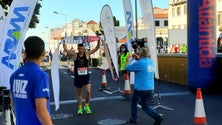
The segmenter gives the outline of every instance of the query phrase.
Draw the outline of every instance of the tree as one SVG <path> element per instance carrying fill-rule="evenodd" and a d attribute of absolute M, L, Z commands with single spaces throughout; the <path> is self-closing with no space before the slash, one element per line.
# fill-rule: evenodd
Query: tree
<path fill-rule="evenodd" d="M 29 28 L 34 28 L 37 26 L 35 25 L 39 23 L 38 15 L 40 15 L 40 8 L 42 7 L 39 1 L 43 1 L 42 0 L 38 0 L 38 2 L 37 3 L 34 11 L 33 14 L 31 21 L 29 25 Z M 0 0 L 0 4 L 2 7 L 2 8 L 6 10 L 5 13 L 6 17 L 7 15 L 7 10 L 9 9 L 8 6 L 9 8 L 13 0 Z"/>
<path fill-rule="evenodd" d="M 120 25 L 120 21 L 115 18 L 117 17 L 113 16 L 114 24 L 114 26 L 119 26 Z M 102 29 L 102 26 L 100 21 L 99 24 L 100 29 Z"/>
<path fill-rule="evenodd" d="M 114 26 L 119 26 L 120 25 L 120 21 L 115 18 L 117 17 L 113 16 Z M 104 34 L 101 22 L 100 20 L 99 25 L 100 30 L 95 32 L 98 32 L 96 33 Z"/>
<path fill-rule="evenodd" d="M 113 16 L 114 24 L 114 26 L 119 26 L 120 25 L 120 21 L 115 18 L 117 17 Z"/>

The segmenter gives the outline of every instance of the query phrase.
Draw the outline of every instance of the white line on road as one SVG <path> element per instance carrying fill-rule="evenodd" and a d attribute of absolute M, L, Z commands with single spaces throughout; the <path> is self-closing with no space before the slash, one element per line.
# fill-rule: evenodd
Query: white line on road
<path fill-rule="evenodd" d="M 90 100 L 91 102 L 98 101 L 109 100 L 120 99 L 124 99 L 124 97 L 122 96 L 112 96 L 110 97 L 101 97 L 91 98 Z M 160 93 L 160 95 L 164 97 L 165 96 L 177 96 L 188 95 L 192 93 L 188 91 L 189 92 L 182 92 L 168 93 Z M 68 104 L 77 103 L 77 100 L 69 100 L 65 101 L 60 101 L 59 104 L 63 105 L 64 104 Z M 55 105 L 55 102 L 50 102 L 50 105 Z M 159 95 L 155 94 L 154 97 L 156 97 Z"/>

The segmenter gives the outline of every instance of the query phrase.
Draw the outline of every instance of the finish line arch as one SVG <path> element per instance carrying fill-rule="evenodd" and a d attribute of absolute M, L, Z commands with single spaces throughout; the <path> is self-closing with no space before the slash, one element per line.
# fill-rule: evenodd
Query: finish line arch
<path fill-rule="evenodd" d="M 212 87 L 215 82 L 216 78 L 216 58 L 217 54 L 216 37 L 216 1 L 214 0 L 188 0 L 187 2 L 188 26 L 188 86 L 191 88 L 200 88 L 207 89 L 211 87 Z"/>

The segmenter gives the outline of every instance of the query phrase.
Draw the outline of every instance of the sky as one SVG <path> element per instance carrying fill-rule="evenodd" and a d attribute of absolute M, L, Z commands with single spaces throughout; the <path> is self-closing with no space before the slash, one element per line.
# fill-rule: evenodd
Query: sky
<path fill-rule="evenodd" d="M 66 22 L 68 23 L 72 21 L 73 19 L 78 18 L 86 22 L 93 20 L 97 22 L 99 22 L 101 9 L 105 4 L 109 5 L 112 11 L 113 16 L 114 16 L 120 21 L 120 25 L 124 27 L 125 23 L 123 8 L 122 0 L 61 0 L 63 1 L 57 0 L 42 0 L 41 4 L 42 6 L 39 17 L 40 23 L 38 24 L 37 25 L 35 29 L 29 29 L 27 32 L 26 36 L 37 35 L 43 38 L 43 40 L 48 41 L 49 37 L 50 29 L 64 26 L 65 22 L 65 16 L 67 20 Z M 152 0 L 153 2 L 153 7 L 168 8 L 169 0 Z M 135 0 L 129 0 L 131 1 L 134 15 L 134 19 L 135 17 Z M 139 4 L 139 0 L 137 0 L 138 1 L 137 3 L 138 17 L 141 17 L 141 13 Z M 55 11 L 60 13 L 62 14 L 56 14 L 52 12 Z"/>

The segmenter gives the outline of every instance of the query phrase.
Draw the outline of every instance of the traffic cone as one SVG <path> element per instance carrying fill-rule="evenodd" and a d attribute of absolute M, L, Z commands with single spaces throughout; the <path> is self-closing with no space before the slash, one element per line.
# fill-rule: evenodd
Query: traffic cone
<path fill-rule="evenodd" d="M 194 125 L 207 125 L 207 122 L 205 112 L 203 101 L 202 96 L 201 89 L 199 88 L 197 88 L 196 97 L 195 108 L 194 121 Z"/>
<path fill-rule="evenodd" d="M 107 87 L 106 73 L 106 71 L 104 70 L 102 70 L 102 79 L 100 91 L 104 90 L 108 90 Z"/>
<path fill-rule="evenodd" d="M 129 96 L 131 93 L 130 84 L 129 80 L 129 76 L 126 72 L 124 75 L 125 82 L 124 87 L 124 95 L 125 97 L 129 97 Z"/>

